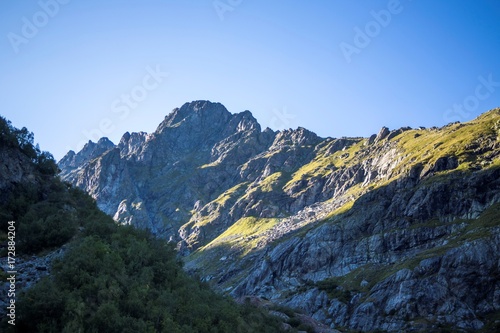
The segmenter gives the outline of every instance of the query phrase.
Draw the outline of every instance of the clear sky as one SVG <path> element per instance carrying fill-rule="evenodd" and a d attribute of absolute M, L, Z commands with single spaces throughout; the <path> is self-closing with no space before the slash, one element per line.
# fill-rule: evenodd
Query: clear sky
<path fill-rule="evenodd" d="M 125 131 L 152 131 L 172 109 L 192 100 L 205 99 L 222 103 L 233 113 L 250 110 L 262 125 L 276 129 L 305 127 L 324 137 L 369 136 L 385 125 L 392 129 L 404 126 L 441 126 L 452 121 L 467 121 L 492 108 L 500 106 L 500 0 L 453 1 L 419 0 L 349 1 L 181 0 L 51 0 L 29 1 L 4 0 L 0 2 L 0 68 L 1 114 L 19 127 L 25 126 L 35 133 L 35 141 L 59 159 L 70 149 L 77 150 L 90 138 L 94 141 L 102 134 L 117 143 Z"/>

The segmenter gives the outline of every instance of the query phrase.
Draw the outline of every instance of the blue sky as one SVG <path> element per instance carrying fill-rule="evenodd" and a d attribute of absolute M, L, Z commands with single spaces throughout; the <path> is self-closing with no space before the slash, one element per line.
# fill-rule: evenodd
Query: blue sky
<path fill-rule="evenodd" d="M 404 0 L 376 1 L 349 1 L 177 0 L 110 1 L 56 0 L 24 1 L 4 0 L 0 4 L 0 85 L 2 100 L 0 113 L 19 127 L 26 126 L 33 132 L 42 149 L 51 151 L 58 160 L 70 149 L 77 150 L 90 138 L 95 140 L 102 134 L 117 143 L 125 131 L 152 131 L 172 109 L 192 100 L 206 99 L 223 103 L 232 113 L 250 110 L 262 125 L 276 129 L 305 127 L 324 137 L 368 136 L 383 127 L 396 128 L 404 126 L 441 126 L 451 121 L 467 121 L 500 104 L 500 2 L 495 0 L 459 1 Z"/>

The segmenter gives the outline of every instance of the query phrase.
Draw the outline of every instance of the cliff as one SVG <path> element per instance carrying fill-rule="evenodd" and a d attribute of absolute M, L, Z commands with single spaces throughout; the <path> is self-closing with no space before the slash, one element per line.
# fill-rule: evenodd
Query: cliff
<path fill-rule="evenodd" d="M 118 145 L 110 145 L 106 139 L 76 154 L 71 152 L 59 163 L 62 178 L 89 192 L 97 201 L 100 208 L 119 222 L 149 229 L 160 237 L 174 241 L 185 260 L 187 269 L 196 273 L 219 290 L 237 297 L 252 295 L 299 309 L 333 328 L 368 331 L 435 330 L 451 328 L 455 330 L 489 330 L 498 325 L 500 306 L 499 258 L 500 216 L 500 109 L 494 109 L 467 123 L 453 123 L 441 128 L 402 128 L 392 131 L 386 128 L 368 138 L 322 138 L 303 128 L 275 132 L 269 129 L 262 130 L 249 111 L 231 115 L 219 102 L 195 101 L 172 111 L 153 133 L 126 133 Z"/>

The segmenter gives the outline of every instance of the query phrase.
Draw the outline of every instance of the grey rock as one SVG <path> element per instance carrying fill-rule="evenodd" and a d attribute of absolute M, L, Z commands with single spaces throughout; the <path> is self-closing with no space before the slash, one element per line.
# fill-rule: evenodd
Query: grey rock
<path fill-rule="evenodd" d="M 89 192 L 97 200 L 99 207 L 120 222 L 151 230 L 157 235 L 177 243 L 178 252 L 184 257 L 186 269 L 197 274 L 215 288 L 238 298 L 251 295 L 302 310 L 303 312 L 333 329 L 391 332 L 439 330 L 439 325 L 450 326 L 457 330 L 473 330 L 488 326 L 487 317 L 500 311 L 499 259 L 500 227 L 496 219 L 500 201 L 500 169 L 494 165 L 500 155 L 500 144 L 496 127 L 464 144 L 467 156 L 441 151 L 442 143 L 408 152 L 401 144 L 405 140 L 425 140 L 425 136 L 467 129 L 468 124 L 454 124 L 440 129 L 436 128 L 412 130 L 409 127 L 391 131 L 384 126 L 376 136 L 368 138 L 322 138 L 303 128 L 275 132 L 269 129 L 262 130 L 249 111 L 231 114 L 221 104 L 202 101 L 187 103 L 166 116 L 154 133 L 126 133 L 117 146 L 104 142 L 90 146 L 78 154 L 70 153 L 58 166 L 63 170 L 61 177 Z M 255 232 L 245 234 L 245 230 L 231 233 L 232 227 L 246 218 L 253 218 Z M 477 121 L 500 118 L 500 110 L 492 110 Z M 94 153 L 89 147 L 101 147 L 101 154 Z"/>
<path fill-rule="evenodd" d="M 386 127 L 382 127 L 376 137 L 374 142 L 376 143 L 379 142 L 384 139 L 390 134 L 390 130 Z"/>

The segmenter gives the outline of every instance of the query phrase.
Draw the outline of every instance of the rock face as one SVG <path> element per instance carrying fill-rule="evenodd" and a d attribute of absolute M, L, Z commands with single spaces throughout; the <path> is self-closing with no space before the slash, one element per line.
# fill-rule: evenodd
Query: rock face
<path fill-rule="evenodd" d="M 35 175 L 34 170 L 30 165 L 28 158 L 17 150 L 10 147 L 4 147 L 3 144 L 0 148 L 0 199 L 3 199 L 8 196 L 8 192 L 15 183 L 25 182 L 29 182 L 33 183 L 37 182 Z"/>
<path fill-rule="evenodd" d="M 44 277 L 50 274 L 53 261 L 63 256 L 66 250 L 66 246 L 63 247 L 40 256 L 33 256 L 29 257 L 23 256 L 16 258 L 16 289 L 18 293 L 22 290 L 23 292 L 37 283 Z M 7 281 L 2 281 L 0 287 L 0 315 L 4 316 L 7 312 L 7 308 L 10 297 L 9 296 L 10 283 Z M 8 263 L 6 258 L 2 258 L 1 268 L 6 272 L 10 271 Z"/>
<path fill-rule="evenodd" d="M 185 105 L 169 114 L 154 133 L 126 133 L 117 146 L 104 146 L 102 154 L 97 157 L 93 153 L 77 154 L 70 153 L 61 160 L 59 166 L 63 171 L 61 177 L 88 191 L 97 201 L 100 208 L 118 221 L 148 228 L 161 237 L 178 239 L 178 229 L 189 220 L 194 206 L 210 202 L 227 189 L 237 184 L 239 174 L 237 167 L 252 157 L 268 148 L 276 135 L 271 131 L 261 131 L 260 126 L 248 111 L 233 115 L 227 111 L 222 104 L 203 101 L 196 101 Z M 69 161 L 74 160 L 73 155 L 77 157 L 81 155 L 81 165 L 75 169 L 67 167 Z"/>
<path fill-rule="evenodd" d="M 466 124 L 455 123 L 438 129 L 384 128 L 369 138 L 322 138 L 303 128 L 275 132 L 269 129 L 262 130 L 249 111 L 231 115 L 219 102 L 195 101 L 173 110 L 153 133 L 126 133 L 116 146 L 103 138 L 96 144 L 90 143 L 79 153 L 70 152 L 59 163 L 62 178 L 88 191 L 97 201 L 100 208 L 120 222 L 150 229 L 159 236 L 177 242 L 180 253 L 185 256 L 186 268 L 195 272 L 215 287 L 236 297 L 255 296 L 300 309 L 322 323 L 339 330 L 430 331 L 451 328 L 455 330 L 494 330 L 500 309 L 500 109 L 495 109 Z"/>
<path fill-rule="evenodd" d="M 66 173 L 69 172 L 77 168 L 91 160 L 101 155 L 108 150 L 114 147 L 114 145 L 109 139 L 105 138 L 101 138 L 97 143 L 90 141 L 86 144 L 78 154 L 71 150 L 59 161 L 59 167 L 64 169 Z"/>

